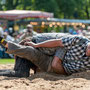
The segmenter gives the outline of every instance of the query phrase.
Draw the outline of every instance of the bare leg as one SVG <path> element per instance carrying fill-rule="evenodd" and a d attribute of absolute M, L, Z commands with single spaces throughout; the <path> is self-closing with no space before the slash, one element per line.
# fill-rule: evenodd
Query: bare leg
<path fill-rule="evenodd" d="M 54 72 L 56 72 L 58 74 L 66 74 L 66 73 L 62 65 L 62 61 L 57 57 L 55 56 L 52 62 L 52 67 Z"/>
<path fill-rule="evenodd" d="M 65 76 L 66 73 L 62 65 L 62 61 L 57 57 L 55 55 L 54 60 L 52 56 L 49 56 L 42 53 L 36 49 L 30 46 L 22 46 L 17 44 L 11 43 L 9 43 L 8 46 L 7 52 L 10 53 L 14 54 L 27 59 L 30 60 L 37 66 L 42 70 L 47 72 L 49 67 L 49 65 L 50 67 L 52 63 L 53 72 L 54 71 L 56 73 L 60 74 L 64 74 Z M 53 59 L 53 63 L 52 61 Z"/>

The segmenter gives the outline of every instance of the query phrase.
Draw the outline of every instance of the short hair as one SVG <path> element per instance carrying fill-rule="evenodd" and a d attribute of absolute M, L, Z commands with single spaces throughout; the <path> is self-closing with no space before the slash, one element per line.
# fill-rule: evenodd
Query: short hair
<path fill-rule="evenodd" d="M 28 23 L 27 27 L 32 27 L 33 29 L 33 25 L 29 24 Z"/>

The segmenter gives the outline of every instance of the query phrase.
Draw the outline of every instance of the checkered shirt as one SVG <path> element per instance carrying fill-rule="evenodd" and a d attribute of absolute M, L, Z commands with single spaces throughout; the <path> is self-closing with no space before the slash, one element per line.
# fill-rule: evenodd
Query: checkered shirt
<path fill-rule="evenodd" d="M 90 57 L 86 56 L 86 51 L 87 43 L 90 41 L 86 38 L 81 36 L 73 36 L 71 37 L 64 37 L 62 38 L 62 42 L 64 46 L 67 51 L 64 58 L 63 63 L 63 65 L 67 73 L 70 74 L 83 71 L 88 70 L 90 69 Z"/>

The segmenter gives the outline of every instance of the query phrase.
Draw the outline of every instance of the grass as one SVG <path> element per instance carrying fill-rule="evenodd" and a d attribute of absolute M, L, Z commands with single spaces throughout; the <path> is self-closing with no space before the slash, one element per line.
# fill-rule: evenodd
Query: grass
<path fill-rule="evenodd" d="M 15 60 L 13 59 L 0 59 L 0 64 L 14 64 L 15 62 Z"/>

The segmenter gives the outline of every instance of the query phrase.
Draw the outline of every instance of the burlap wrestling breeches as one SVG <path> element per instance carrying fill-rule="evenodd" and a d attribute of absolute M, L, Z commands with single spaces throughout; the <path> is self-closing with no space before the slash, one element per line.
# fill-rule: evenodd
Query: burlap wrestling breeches
<path fill-rule="evenodd" d="M 8 44 L 8 48 L 6 52 L 10 54 L 13 54 L 23 58 L 27 58 L 25 59 L 29 60 L 41 69 L 42 71 L 49 72 L 51 71 L 51 64 L 54 56 L 48 55 L 45 54 L 34 48 L 30 46 L 24 46 L 10 42 Z M 60 48 L 61 49 L 57 49 L 61 52 L 55 55 L 57 56 L 59 54 L 60 54 L 59 57 L 61 55 L 62 59 L 64 57 L 62 57 L 65 53 L 65 50 Z"/>

